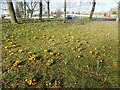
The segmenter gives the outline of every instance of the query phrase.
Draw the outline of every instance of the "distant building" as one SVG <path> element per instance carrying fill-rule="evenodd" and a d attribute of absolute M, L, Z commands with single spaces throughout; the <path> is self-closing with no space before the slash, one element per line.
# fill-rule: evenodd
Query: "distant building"
<path fill-rule="evenodd" d="M 119 8 L 116 8 L 112 10 L 104 13 L 104 17 L 117 17 L 118 9 Z"/>

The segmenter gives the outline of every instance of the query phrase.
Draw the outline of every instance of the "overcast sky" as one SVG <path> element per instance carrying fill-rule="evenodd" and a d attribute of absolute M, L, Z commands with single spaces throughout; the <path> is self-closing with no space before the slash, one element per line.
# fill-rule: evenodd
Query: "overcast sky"
<path fill-rule="evenodd" d="M 90 12 L 90 11 L 92 7 L 92 3 L 90 3 L 94 0 L 67 0 L 67 11 L 72 12 L 72 11 L 77 12 Z M 108 11 L 112 8 L 113 8 L 117 7 L 117 3 L 116 2 L 120 1 L 120 0 L 96 0 L 97 4 L 96 5 L 95 12 L 104 12 Z M 50 0 L 50 9 L 51 11 L 55 11 L 59 9 L 63 11 L 64 5 L 64 0 Z M 4 8 L 6 5 L 7 4 L 0 3 L 1 4 L 0 7 Z M 22 0 L 12 0 L 13 2 L 16 1 L 24 1 Z M 26 0 L 28 2 L 33 1 L 35 0 Z M 4 2 L 7 0 L 1 0 L 0 2 Z M 3 13 L 0 9 L 0 14 Z M 40 0 L 36 0 L 37 2 Z M 37 13 L 39 12 L 34 12 Z M 44 3 L 45 5 L 45 2 Z"/>

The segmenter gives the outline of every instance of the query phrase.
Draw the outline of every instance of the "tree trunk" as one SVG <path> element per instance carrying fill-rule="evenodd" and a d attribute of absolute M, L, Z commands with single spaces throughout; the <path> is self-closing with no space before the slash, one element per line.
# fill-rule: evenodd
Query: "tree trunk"
<path fill-rule="evenodd" d="M 10 16 L 11 16 L 11 23 L 13 24 L 18 23 L 17 20 L 14 9 L 13 4 L 11 0 L 7 0 L 8 7 Z"/>
<path fill-rule="evenodd" d="M 33 12 L 30 13 L 30 18 L 32 19 Z"/>
<path fill-rule="evenodd" d="M 26 18 L 26 1 L 24 0 L 24 18 Z"/>
<path fill-rule="evenodd" d="M 66 22 L 66 0 L 64 0 L 64 22 Z"/>
<path fill-rule="evenodd" d="M 92 20 L 93 15 L 95 8 L 96 2 L 97 1 L 93 0 L 93 4 L 92 8 L 89 19 Z"/>
<path fill-rule="evenodd" d="M 50 16 L 50 4 L 49 0 L 47 2 L 47 18 L 51 17 Z"/>
<path fill-rule="evenodd" d="M 118 12 L 117 19 L 116 19 L 119 23 L 120 26 L 120 0 L 118 3 Z"/>
<path fill-rule="evenodd" d="M 42 22 L 42 0 L 40 0 L 39 7 L 40 11 L 39 16 L 39 18 Z"/>

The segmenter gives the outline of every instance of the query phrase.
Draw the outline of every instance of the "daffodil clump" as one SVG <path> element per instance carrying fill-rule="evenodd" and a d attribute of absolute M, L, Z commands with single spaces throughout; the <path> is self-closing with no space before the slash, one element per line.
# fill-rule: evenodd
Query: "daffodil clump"
<path fill-rule="evenodd" d="M 46 81 L 45 86 L 48 87 L 55 88 L 59 88 L 61 83 L 60 81 L 55 81 L 51 83 L 50 81 Z"/>
<path fill-rule="evenodd" d="M 27 79 L 24 81 L 27 81 L 25 82 L 31 86 L 32 85 L 36 85 L 37 84 L 35 79 L 31 80 Z"/>
<path fill-rule="evenodd" d="M 48 60 L 46 64 L 47 66 L 51 65 L 54 61 L 52 60 Z"/>
<path fill-rule="evenodd" d="M 46 81 L 45 85 L 47 86 L 47 87 L 52 85 L 51 82 Z"/>
<path fill-rule="evenodd" d="M 21 60 L 16 60 L 13 64 L 13 66 L 18 66 L 21 62 Z"/>
<path fill-rule="evenodd" d="M 61 82 L 60 81 L 56 81 L 51 85 L 53 85 L 52 88 L 58 88 L 62 86 L 60 86 Z"/>
<path fill-rule="evenodd" d="M 36 55 L 34 55 L 30 57 L 29 60 L 36 60 Z"/>
<path fill-rule="evenodd" d="M 98 63 L 102 63 L 104 61 L 102 60 L 97 60 Z"/>

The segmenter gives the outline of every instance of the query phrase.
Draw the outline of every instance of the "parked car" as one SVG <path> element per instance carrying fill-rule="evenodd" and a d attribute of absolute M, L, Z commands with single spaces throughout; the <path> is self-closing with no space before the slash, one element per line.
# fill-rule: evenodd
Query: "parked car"
<path fill-rule="evenodd" d="M 68 19 L 72 19 L 72 16 L 68 15 L 67 18 Z"/>

